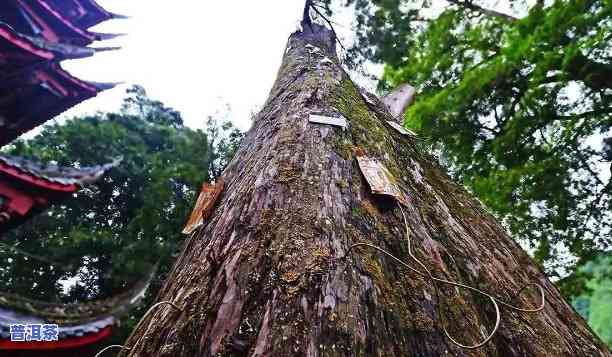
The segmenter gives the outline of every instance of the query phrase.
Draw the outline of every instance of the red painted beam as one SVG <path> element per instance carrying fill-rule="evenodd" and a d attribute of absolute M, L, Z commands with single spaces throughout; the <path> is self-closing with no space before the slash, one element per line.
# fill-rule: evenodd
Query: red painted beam
<path fill-rule="evenodd" d="M 26 216 L 36 203 L 31 194 L 27 194 L 20 190 L 14 188 L 9 185 L 1 180 L 0 181 L 0 195 L 6 197 L 8 201 L 7 207 L 3 208 L 5 210 L 12 214 L 12 213 L 16 213 L 21 216 Z"/>
<path fill-rule="evenodd" d="M 0 36 L 20 50 L 29 54 L 33 57 L 33 60 L 52 60 L 56 57 L 52 52 L 42 49 L 36 46 L 32 43 L 26 39 L 20 36 L 16 33 L 6 24 L 0 22 Z"/>
<path fill-rule="evenodd" d="M 51 182 L 28 174 L 11 166 L 5 164 L 0 161 L 0 172 L 4 173 L 18 180 L 40 188 L 52 191 L 67 193 L 74 193 L 79 188 L 73 184 L 67 185 L 63 185 L 59 183 Z"/>

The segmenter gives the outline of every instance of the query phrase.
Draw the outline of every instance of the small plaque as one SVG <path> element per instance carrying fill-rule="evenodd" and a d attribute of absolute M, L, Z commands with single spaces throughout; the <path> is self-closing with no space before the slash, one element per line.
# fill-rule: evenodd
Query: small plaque
<path fill-rule="evenodd" d="M 325 57 L 319 62 L 324 65 L 330 64 L 328 65 L 332 65 L 335 63 L 330 59 L 331 58 Z"/>
<path fill-rule="evenodd" d="M 209 218 L 213 208 L 217 201 L 224 187 L 224 183 L 221 178 L 217 183 L 213 184 L 204 183 L 196 204 L 186 225 L 182 233 L 188 235 L 194 232 L 198 228 L 203 225 L 204 221 Z"/>
<path fill-rule="evenodd" d="M 320 115 L 311 114 L 309 118 L 309 122 L 313 123 L 331 125 L 341 127 L 345 131 L 348 127 L 348 122 L 343 116 L 337 117 L 332 117 Z"/>
<path fill-rule="evenodd" d="M 405 206 L 409 205 L 404 195 L 398 185 L 397 181 L 384 165 L 381 164 L 378 160 L 370 158 L 366 156 L 357 154 L 357 158 L 360 169 L 369 185 L 372 193 L 378 195 L 390 196 L 396 199 L 400 203 Z"/>
<path fill-rule="evenodd" d="M 404 127 L 398 123 L 393 121 L 387 121 L 388 124 L 395 129 L 400 133 L 407 136 L 417 137 L 417 134 L 410 130 Z"/>

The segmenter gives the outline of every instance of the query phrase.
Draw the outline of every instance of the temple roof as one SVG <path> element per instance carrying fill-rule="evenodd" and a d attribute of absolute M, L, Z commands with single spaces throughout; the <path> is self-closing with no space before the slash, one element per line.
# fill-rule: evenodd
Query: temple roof
<path fill-rule="evenodd" d="M 113 84 L 87 82 L 74 77 L 60 67 L 60 60 L 88 57 L 100 51 L 114 48 L 92 48 L 84 47 L 94 41 L 112 38 L 118 35 L 89 32 L 88 28 L 109 19 L 121 17 L 106 11 L 92 0 L 0 0 L 0 147 L 79 103 L 96 95 L 100 91 L 112 88 Z M 106 300 L 85 304 L 48 304 L 0 292 L 0 350 L 8 349 L 47 350 L 84 346 L 109 336 L 118 315 L 127 311 L 141 299 L 154 275 L 154 269 L 147 279 L 126 293 Z M 107 171 L 118 164 L 120 159 L 108 164 L 90 167 L 67 168 L 52 164 L 43 164 L 12 156 L 0 156 L 0 232 L 21 224 L 33 215 L 42 211 L 52 204 L 76 191 L 79 187 L 97 180 Z M 55 323 L 59 324 L 60 341 L 15 343 L 7 340 L 10 324 L 25 322 L 46 324 Z"/>
<path fill-rule="evenodd" d="M 96 342 L 110 335 L 110 329 L 117 321 L 117 317 L 127 313 L 139 304 L 144 297 L 157 271 L 159 265 L 155 264 L 144 279 L 138 282 L 127 292 L 104 300 L 80 304 L 51 304 L 43 302 L 25 299 L 20 296 L 0 292 L 0 349 L 46 349 L 71 348 Z M 43 343 L 38 342 L 28 343 L 12 343 L 8 340 L 10 336 L 10 325 L 15 323 L 59 324 L 59 342 Z"/>
<path fill-rule="evenodd" d="M 0 155 L 0 173 L 4 174 L 28 184 L 42 188 L 61 191 L 69 191 L 74 192 L 77 187 L 92 183 L 97 180 L 110 169 L 117 166 L 121 160 L 117 159 L 110 163 L 95 166 L 78 168 L 64 167 L 52 164 L 44 164 L 24 159 L 20 157 Z"/>
<path fill-rule="evenodd" d="M 42 49 L 53 52 L 56 56 L 56 60 L 73 59 L 84 58 L 93 56 L 95 53 L 105 51 L 118 49 L 118 47 L 98 47 L 100 48 L 85 47 L 67 44 L 50 42 L 40 38 L 29 36 L 22 36 L 27 38 L 32 43 Z"/>
<path fill-rule="evenodd" d="M 76 0 L 3 0 L 0 4 L 0 21 L 11 25 L 16 31 L 26 35 L 40 37 L 50 42 L 70 44 L 80 46 L 85 46 L 105 37 L 88 31 L 86 26 L 78 22 L 79 18 L 94 19 L 99 23 L 112 18 L 120 16 L 106 12 L 102 16 L 99 9 L 103 9 L 98 6 L 89 5 L 80 7 L 86 11 L 84 15 L 79 15 L 80 11 L 68 9 L 71 3 L 77 4 Z M 78 1 L 82 3 L 89 3 L 89 1 Z M 70 14 L 77 14 L 75 17 Z M 85 22 L 90 23 L 91 19 Z"/>
<path fill-rule="evenodd" d="M 51 42 L 58 42 L 69 43 L 84 46 L 94 41 L 95 37 L 84 30 L 74 25 L 64 17 L 48 3 L 42 0 L 3 0 L 0 5 L 0 21 L 7 23 L 14 27 L 17 32 L 32 36 L 39 36 Z"/>
<path fill-rule="evenodd" d="M 16 157 L 8 156 L 0 156 L 0 233 L 22 224 L 31 217 L 39 213 L 54 203 L 77 191 L 81 186 L 94 182 L 109 170 L 118 165 L 121 160 L 117 159 L 111 163 L 91 167 L 73 168 L 60 167 L 53 164 L 42 164 Z"/>
<path fill-rule="evenodd" d="M 5 145 L 24 133 L 38 126 L 69 109 L 79 103 L 95 96 L 101 91 L 113 87 L 113 84 L 106 84 L 92 83 L 84 81 L 72 76 L 61 68 L 58 63 L 48 63 L 30 71 L 22 73 L 22 77 L 13 78 L 0 84 L 0 146 Z"/>
<path fill-rule="evenodd" d="M 4 23 L 0 23 L 0 79 L 4 79 L 24 69 L 55 58 L 55 53 L 40 47 L 29 39 L 15 32 L 12 27 Z"/>
<path fill-rule="evenodd" d="M 0 146 L 5 145 L 24 133 L 38 126 L 83 101 L 96 96 L 98 92 L 111 88 L 115 84 L 96 83 L 80 80 L 72 76 L 61 68 L 58 62 L 67 59 L 83 58 L 92 56 L 97 52 L 117 49 L 112 47 L 94 48 L 84 47 L 93 41 L 109 39 L 121 35 L 90 32 L 85 27 L 108 19 L 121 17 L 105 10 L 92 0 L 0 0 Z"/>
<path fill-rule="evenodd" d="M 62 12 L 72 22 L 76 24 L 81 28 L 86 29 L 111 19 L 122 19 L 127 17 L 109 12 L 103 8 L 93 0 L 48 0 L 51 4 Z"/>
<path fill-rule="evenodd" d="M 13 76 L 25 69 L 30 69 L 37 64 L 47 61 L 58 61 L 66 59 L 73 59 L 89 57 L 98 52 L 116 49 L 115 47 L 105 48 L 94 48 L 84 47 L 67 44 L 50 42 L 40 37 L 30 36 L 18 33 L 10 25 L 0 22 L 0 79 Z"/>

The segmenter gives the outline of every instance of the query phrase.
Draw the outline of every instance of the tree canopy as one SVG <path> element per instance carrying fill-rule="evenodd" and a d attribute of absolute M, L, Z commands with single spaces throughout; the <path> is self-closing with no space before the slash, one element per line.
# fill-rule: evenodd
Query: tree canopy
<path fill-rule="evenodd" d="M 348 0 L 357 12 L 357 43 L 349 52 L 352 64 L 369 61 L 385 64 L 381 90 L 407 82 L 418 88 L 418 98 L 405 115 L 404 122 L 436 149 L 455 177 L 472 190 L 502 221 L 515 237 L 529 244 L 536 259 L 545 266 L 550 276 L 565 277 L 575 269 L 610 249 L 611 235 L 610 127 L 612 122 L 612 63 L 611 50 L 612 22 L 610 2 L 594 0 L 560 0 L 530 3 L 520 1 L 498 2 L 496 6 L 483 1 L 450 0 L 446 2 L 399 0 L 382 1 Z M 576 294 L 585 286 L 571 274 L 561 284 L 567 294 Z"/>
<path fill-rule="evenodd" d="M 125 291 L 148 274 L 153 265 L 159 262 L 159 270 L 150 290 L 155 292 L 169 270 L 183 237 L 180 232 L 190 213 L 202 183 L 216 178 L 243 135 L 229 124 L 219 122 L 209 117 L 207 131 L 194 130 L 184 126 L 179 112 L 149 98 L 141 86 L 129 89 L 122 109 L 117 113 L 103 113 L 69 120 L 64 123 L 46 126 L 39 135 L 30 140 L 17 142 L 7 148 L 8 153 L 66 166 L 100 164 L 121 156 L 123 162 L 93 185 L 84 188 L 73 196 L 4 236 L 0 248 L 0 290 L 18 294 L 25 297 L 50 302 L 81 302 L 106 298 Z M 144 311 L 135 311 L 122 325 L 125 334 Z"/>

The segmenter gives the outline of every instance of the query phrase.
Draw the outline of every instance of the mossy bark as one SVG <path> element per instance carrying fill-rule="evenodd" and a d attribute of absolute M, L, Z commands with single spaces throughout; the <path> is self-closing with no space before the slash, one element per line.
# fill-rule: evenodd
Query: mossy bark
<path fill-rule="evenodd" d="M 316 26 L 291 35 L 277 79 L 264 109 L 259 113 L 235 157 L 223 174 L 225 189 L 209 221 L 188 240 L 157 301 L 171 301 L 185 309 L 181 313 L 165 305 L 147 319 L 125 344 L 132 349 L 122 354 L 132 356 L 607 356 L 611 355 L 540 270 L 472 196 L 448 178 L 441 168 L 419 150 L 418 143 L 388 127 L 389 113 L 368 103 L 337 62 L 332 33 Z M 395 203 L 373 197 L 355 159 L 353 150 L 358 147 L 387 166 L 411 204 L 405 209 L 416 253 L 438 277 L 459 280 L 523 306 L 538 305 L 538 293 L 530 291 L 517 300 L 512 295 L 526 283 L 537 282 L 546 289 L 546 309 L 537 313 L 520 313 L 503 309 L 501 328 L 489 345 L 471 351 L 454 346 L 443 333 L 443 323 L 459 341 L 469 345 L 481 340 L 494 321 L 494 311 L 484 298 L 451 288 L 442 288 L 443 304 L 437 303 L 431 282 L 400 267 L 390 259 L 374 251 L 359 248 L 347 254 L 350 246 L 361 241 L 376 244 L 409 262 L 403 221 Z M 308 122 L 309 113 L 342 114 L 351 123 L 348 130 Z M 436 318 L 436 309 L 442 309 L 443 320 Z"/>

